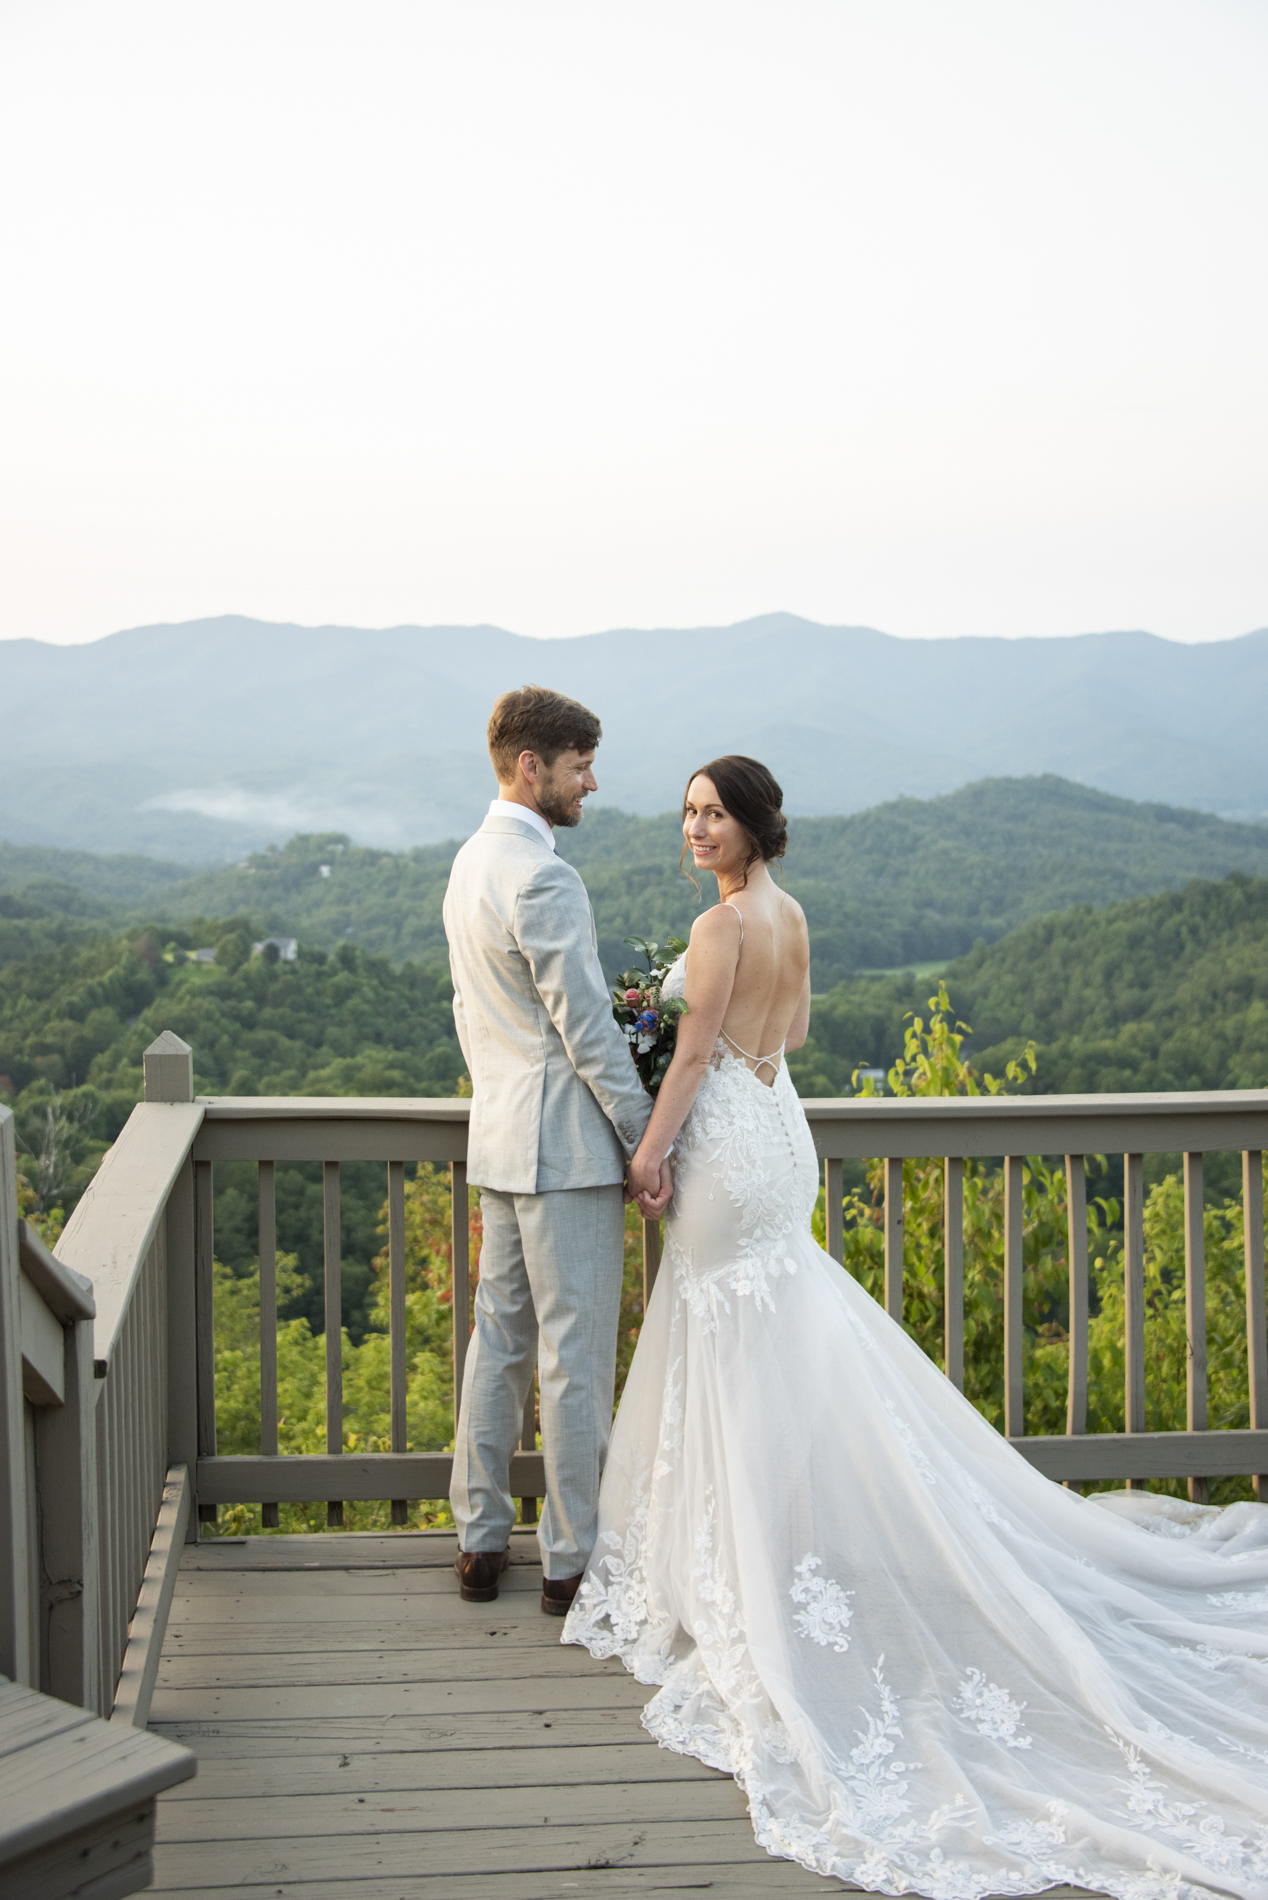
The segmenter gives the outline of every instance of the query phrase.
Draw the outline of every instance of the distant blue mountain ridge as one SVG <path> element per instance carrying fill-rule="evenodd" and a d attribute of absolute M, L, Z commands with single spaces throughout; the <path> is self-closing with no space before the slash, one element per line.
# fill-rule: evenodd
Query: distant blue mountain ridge
<path fill-rule="evenodd" d="M 1060 638 L 907 640 L 862 627 L 828 627 L 779 612 L 720 628 L 617 630 L 569 639 L 534 640 L 493 627 L 304 628 L 233 616 L 128 630 L 80 647 L 0 641 L 0 699 L 6 714 L 0 771 L 0 836 L 15 842 L 218 863 L 299 832 L 343 831 L 360 843 L 395 849 L 465 836 L 476 826 L 492 789 L 483 733 L 493 699 L 508 686 L 535 680 L 586 701 L 604 721 L 596 805 L 649 816 L 676 807 L 689 770 L 722 751 L 743 751 L 765 759 L 785 787 L 787 810 L 798 815 L 848 815 L 902 795 L 928 799 L 985 778 L 1052 774 L 1123 797 L 1245 818 L 1267 814 L 1268 628 L 1228 641 L 1183 646 L 1137 631 Z"/>

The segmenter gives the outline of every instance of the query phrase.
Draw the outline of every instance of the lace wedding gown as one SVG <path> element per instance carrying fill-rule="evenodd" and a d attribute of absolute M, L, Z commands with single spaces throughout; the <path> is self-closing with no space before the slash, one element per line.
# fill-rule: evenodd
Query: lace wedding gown
<path fill-rule="evenodd" d="M 678 1140 L 664 1259 L 615 1425 L 601 1496 L 599 1541 L 562 1636 L 659 1687 L 642 1719 L 659 1743 L 733 1775 L 747 1795 L 757 1841 L 773 1854 L 876 1891 L 958 1900 L 1072 1884 L 1132 1900 L 1210 1892 L 1268 1900 L 1268 1507 L 1247 1503 L 1218 1512 L 1134 1492 L 1103 1505 L 1050 1483 L 1007 1445 L 859 1285 L 816 1246 L 809 1231 L 819 1174 L 808 1126 L 783 1065 L 769 1088 L 721 1043 Z M 681 994 L 681 963 L 665 987 Z"/>

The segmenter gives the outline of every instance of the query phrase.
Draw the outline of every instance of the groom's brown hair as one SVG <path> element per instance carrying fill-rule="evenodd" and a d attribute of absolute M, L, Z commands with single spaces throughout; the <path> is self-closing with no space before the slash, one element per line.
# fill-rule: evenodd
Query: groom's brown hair
<path fill-rule="evenodd" d="M 599 719 L 582 704 L 544 687 L 529 685 L 506 692 L 497 700 L 487 727 L 488 750 L 500 785 L 514 781 L 516 761 L 525 750 L 533 751 L 549 768 L 563 750 L 585 751 L 596 749 L 603 735 Z"/>

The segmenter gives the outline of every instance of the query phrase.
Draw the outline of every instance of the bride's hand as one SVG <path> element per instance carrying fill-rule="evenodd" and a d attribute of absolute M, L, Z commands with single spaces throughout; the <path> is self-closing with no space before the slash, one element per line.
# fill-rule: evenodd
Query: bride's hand
<path fill-rule="evenodd" d="M 637 1200 L 643 1219 L 658 1219 L 671 1199 L 674 1187 L 672 1171 L 668 1156 L 657 1163 L 645 1157 L 640 1150 L 630 1163 L 627 1178 L 627 1192 Z"/>

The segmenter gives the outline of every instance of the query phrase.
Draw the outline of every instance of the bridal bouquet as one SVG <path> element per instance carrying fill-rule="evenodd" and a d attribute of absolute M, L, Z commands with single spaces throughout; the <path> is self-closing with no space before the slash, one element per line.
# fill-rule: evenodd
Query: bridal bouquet
<path fill-rule="evenodd" d="M 634 969 L 623 973 L 613 991 L 615 1020 L 630 1045 L 632 1055 L 643 1086 L 650 1093 L 655 1094 L 673 1057 L 679 1018 L 688 1010 L 684 998 L 662 996 L 662 985 L 672 963 L 688 946 L 680 939 L 670 937 L 666 942 L 669 961 L 659 961 L 660 945 L 638 938 L 625 939 L 625 943 L 645 955 L 647 974 Z"/>

